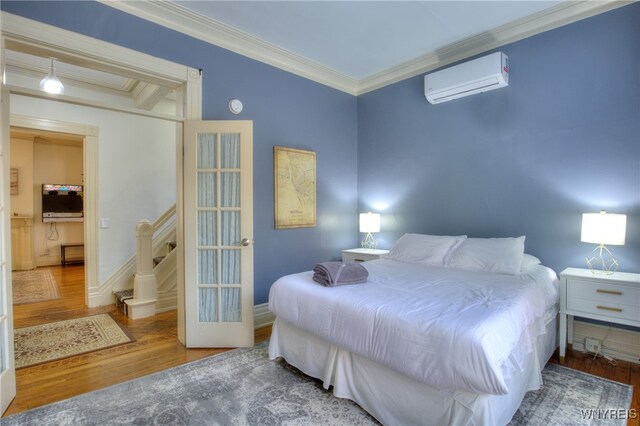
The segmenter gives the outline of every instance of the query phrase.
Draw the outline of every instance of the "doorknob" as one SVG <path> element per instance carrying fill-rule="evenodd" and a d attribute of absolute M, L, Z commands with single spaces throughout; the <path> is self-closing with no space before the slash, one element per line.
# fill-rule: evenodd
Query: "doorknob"
<path fill-rule="evenodd" d="M 250 245 L 251 243 L 251 241 L 247 238 L 243 238 L 240 243 L 240 245 L 245 247 Z"/>

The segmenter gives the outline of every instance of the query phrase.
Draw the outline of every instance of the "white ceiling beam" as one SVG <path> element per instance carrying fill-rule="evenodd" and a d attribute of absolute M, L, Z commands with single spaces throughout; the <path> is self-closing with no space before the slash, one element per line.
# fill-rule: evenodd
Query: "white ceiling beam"
<path fill-rule="evenodd" d="M 150 111 L 167 95 L 172 91 L 170 88 L 165 87 L 143 82 L 139 82 L 135 87 L 132 94 L 134 105 L 138 108 Z"/>

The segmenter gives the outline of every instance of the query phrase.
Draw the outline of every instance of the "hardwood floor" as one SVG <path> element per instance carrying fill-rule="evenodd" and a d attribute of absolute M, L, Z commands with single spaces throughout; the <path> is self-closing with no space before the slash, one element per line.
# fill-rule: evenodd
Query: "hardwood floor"
<path fill-rule="evenodd" d="M 16 372 L 17 395 L 3 416 L 6 416 L 139 377 L 215 354 L 224 352 L 229 349 L 187 349 L 177 341 L 177 326 L 176 311 L 165 312 L 148 319 L 131 320 L 111 306 L 88 309 L 84 302 L 84 269 L 81 264 L 64 268 L 56 267 L 51 268 L 60 288 L 62 299 L 32 304 L 14 305 L 14 328 L 18 328 L 107 312 L 111 313 L 116 320 L 126 327 L 137 342 L 21 369 Z M 256 343 L 269 338 L 271 327 L 266 327 L 256 331 Z"/>
<path fill-rule="evenodd" d="M 15 328 L 108 312 L 129 330 L 137 342 L 22 369 L 17 371 L 17 396 L 6 412 L 6 416 L 145 375 L 228 350 L 224 349 L 187 349 L 177 341 L 177 328 L 176 311 L 166 312 L 147 319 L 132 321 L 111 306 L 89 309 L 84 304 L 84 269 L 82 265 L 53 268 L 53 273 L 59 285 L 62 298 L 54 301 L 14 306 L 14 324 Z M 565 366 L 591 374 L 635 386 L 631 407 L 640 417 L 640 365 L 619 360 L 615 367 L 602 358 L 594 360 L 580 352 L 568 351 Z M 271 326 L 256 330 L 256 343 L 270 338 Z M 628 426 L 640 426 L 640 418 L 628 420 Z M 558 363 L 557 354 L 550 362 Z"/>

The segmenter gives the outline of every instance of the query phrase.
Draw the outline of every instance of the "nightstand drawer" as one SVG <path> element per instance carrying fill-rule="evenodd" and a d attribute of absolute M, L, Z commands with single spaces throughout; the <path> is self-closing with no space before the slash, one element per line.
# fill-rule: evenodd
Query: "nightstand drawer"
<path fill-rule="evenodd" d="M 358 253 L 344 253 L 343 251 L 342 256 L 342 261 L 345 262 L 349 261 L 360 262 L 364 262 L 372 260 L 378 259 L 381 257 L 380 256 L 368 254 Z"/>
<path fill-rule="evenodd" d="M 567 310 L 587 314 L 594 314 L 618 319 L 622 319 L 634 321 L 640 321 L 640 309 L 636 306 L 619 303 L 600 302 L 592 300 L 574 298 L 570 298 L 567 302 Z M 631 300 L 629 303 L 633 303 Z"/>
<path fill-rule="evenodd" d="M 389 252 L 388 250 L 372 249 L 366 249 L 361 248 L 357 249 L 350 249 L 342 251 L 342 262 L 364 262 L 373 260 L 380 259 L 386 256 Z"/>
<path fill-rule="evenodd" d="M 640 289 L 636 286 L 631 286 L 606 282 L 602 282 L 573 278 L 567 279 L 567 297 L 569 301 L 575 298 L 591 300 L 600 303 L 608 303 L 634 305 L 638 306 L 638 302 L 640 302 Z"/>

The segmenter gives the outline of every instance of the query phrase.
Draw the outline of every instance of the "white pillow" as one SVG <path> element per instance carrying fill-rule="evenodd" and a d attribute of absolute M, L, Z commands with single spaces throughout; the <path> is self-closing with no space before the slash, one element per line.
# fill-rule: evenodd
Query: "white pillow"
<path fill-rule="evenodd" d="M 525 253 L 524 252 L 521 268 L 521 272 L 523 272 L 534 266 L 540 265 L 541 263 L 540 259 L 532 255 Z"/>
<path fill-rule="evenodd" d="M 465 240 L 453 254 L 449 266 L 456 268 L 470 270 L 477 270 L 490 272 L 516 275 L 520 275 L 524 252 L 524 247 L 525 235 L 517 238 L 490 238 L 486 239 L 478 238 L 469 238 Z"/>
<path fill-rule="evenodd" d="M 427 265 L 440 266 L 444 266 L 448 256 L 453 249 L 466 239 L 466 236 L 438 236 L 408 233 L 399 238 L 390 250 L 387 258 L 402 261 L 419 263 Z"/>

